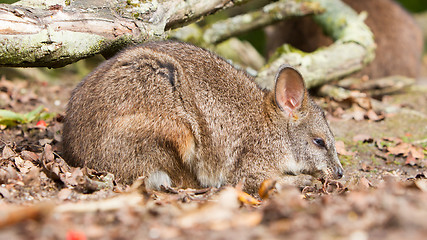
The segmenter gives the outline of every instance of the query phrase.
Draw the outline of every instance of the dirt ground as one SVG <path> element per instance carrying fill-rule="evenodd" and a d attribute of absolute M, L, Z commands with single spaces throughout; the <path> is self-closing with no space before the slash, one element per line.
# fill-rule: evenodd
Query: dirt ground
<path fill-rule="evenodd" d="M 70 167 L 60 158 L 61 122 L 67 100 L 74 85 L 87 71 L 49 77 L 63 81 L 54 81 L 43 79 L 36 70 L 20 71 L 11 75 L 4 69 L 0 69 L 3 75 L 0 82 L 0 108 L 26 113 L 41 105 L 55 117 L 6 128 L 2 126 L 0 137 L 0 239 L 203 239 L 349 239 L 354 240 L 377 239 L 427 239 L 427 170 L 426 166 L 427 144 L 427 81 L 422 77 L 417 84 L 396 93 L 378 98 L 386 107 L 375 109 L 368 98 L 347 99 L 339 102 L 324 98 L 315 99 L 323 106 L 327 106 L 329 122 L 335 135 L 340 159 L 345 169 L 345 177 L 339 181 L 318 181 L 303 189 L 290 186 L 275 186 L 273 181 L 266 181 L 260 192 L 264 199 L 252 198 L 241 191 L 238 186 L 219 189 L 166 189 L 162 191 L 147 191 L 141 181 L 131 186 L 124 186 L 115 182 L 111 174 Z"/>

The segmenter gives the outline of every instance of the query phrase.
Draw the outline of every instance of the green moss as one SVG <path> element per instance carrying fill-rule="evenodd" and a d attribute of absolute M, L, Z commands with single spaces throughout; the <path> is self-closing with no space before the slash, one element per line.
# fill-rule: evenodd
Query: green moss
<path fill-rule="evenodd" d="M 273 62 L 279 58 L 284 54 L 295 53 L 301 56 L 302 57 L 307 56 L 309 53 L 304 52 L 294 47 L 289 44 L 285 44 L 280 47 L 276 49 L 276 50 L 270 59 L 268 63 L 272 63 Z"/>
<path fill-rule="evenodd" d="M 340 155 L 339 158 L 341 163 L 344 168 L 357 165 L 357 164 L 354 160 L 353 162 L 353 157 L 351 156 L 344 155 Z"/>

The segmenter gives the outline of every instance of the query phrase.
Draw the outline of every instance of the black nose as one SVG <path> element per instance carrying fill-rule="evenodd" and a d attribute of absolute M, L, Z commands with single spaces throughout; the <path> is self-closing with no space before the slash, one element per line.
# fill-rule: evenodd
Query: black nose
<path fill-rule="evenodd" d="M 337 167 L 336 174 L 337 178 L 340 179 L 343 177 L 344 173 L 343 174 L 343 170 L 340 166 L 338 169 Z"/>

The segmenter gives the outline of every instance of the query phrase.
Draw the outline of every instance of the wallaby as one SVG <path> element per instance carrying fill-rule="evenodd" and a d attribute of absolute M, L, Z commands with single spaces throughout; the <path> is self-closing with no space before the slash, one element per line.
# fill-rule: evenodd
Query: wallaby
<path fill-rule="evenodd" d="M 140 176 L 146 176 L 146 186 L 157 189 L 161 186 L 198 187 L 218 187 L 228 184 L 236 184 L 244 180 L 244 190 L 254 193 L 262 181 L 269 178 L 292 184 L 305 184 L 313 176 L 334 179 L 342 178 L 343 170 L 336 153 L 334 138 L 322 111 L 309 97 L 301 74 L 289 65 L 284 65 L 277 71 L 275 91 L 261 90 L 244 71 L 238 70 L 221 58 L 207 50 L 185 43 L 166 41 L 149 43 L 127 49 L 101 65 L 77 86 L 73 92 L 67 107 L 63 131 L 63 151 L 66 162 L 74 166 L 85 166 L 96 169 L 110 171 L 125 183 L 130 183 Z"/>
<path fill-rule="evenodd" d="M 377 45 L 376 56 L 374 60 L 360 72 L 353 74 L 353 76 L 361 76 L 366 75 L 372 78 L 378 78 L 393 75 L 402 75 L 410 77 L 417 77 L 421 64 L 421 58 L 423 50 L 423 38 L 422 31 L 410 14 L 408 13 L 393 0 L 342 0 L 348 5 L 358 12 L 366 11 L 368 15 L 365 22 L 372 31 Z M 324 35 L 320 27 L 309 17 L 297 18 L 288 20 L 267 28 L 267 47 L 268 55 L 272 55 L 276 48 L 286 43 L 288 43 L 306 52 L 311 52 L 322 46 L 326 46 L 331 44 L 332 40 L 328 37 Z"/>

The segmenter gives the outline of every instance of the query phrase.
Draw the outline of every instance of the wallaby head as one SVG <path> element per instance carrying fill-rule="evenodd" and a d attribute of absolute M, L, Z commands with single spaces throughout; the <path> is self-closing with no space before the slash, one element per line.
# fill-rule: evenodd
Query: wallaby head
<path fill-rule="evenodd" d="M 276 78 L 276 82 L 274 92 L 274 98 L 277 105 L 281 111 L 282 117 L 286 119 L 287 124 L 286 128 L 293 157 L 286 159 L 286 164 L 284 164 L 284 172 L 292 175 L 307 174 L 319 177 L 334 179 L 340 179 L 343 175 L 343 169 L 337 156 L 334 138 L 321 108 L 314 103 L 309 97 L 302 77 L 300 73 L 289 65 L 282 65 L 278 71 Z"/>

